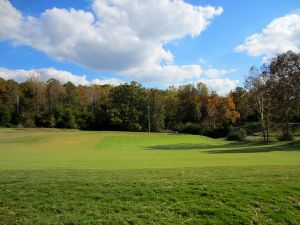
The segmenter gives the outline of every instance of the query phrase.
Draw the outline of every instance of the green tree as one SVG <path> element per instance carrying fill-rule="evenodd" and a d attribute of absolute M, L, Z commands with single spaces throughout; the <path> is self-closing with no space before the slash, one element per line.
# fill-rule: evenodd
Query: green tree
<path fill-rule="evenodd" d="M 165 114 L 165 126 L 166 128 L 171 130 L 175 128 L 175 127 L 178 123 L 179 120 L 177 116 L 178 115 L 179 105 L 179 99 L 177 91 L 178 90 L 174 87 L 170 87 L 165 91 L 164 92 L 164 96 Z"/>
<path fill-rule="evenodd" d="M 29 127 L 34 126 L 42 126 L 46 125 L 44 120 L 45 118 L 44 113 L 45 115 L 47 109 L 46 91 L 46 87 L 45 83 L 39 80 L 38 77 L 33 74 L 33 75 L 22 84 L 22 91 L 23 93 L 21 101 L 22 109 L 23 109 L 22 114 L 24 125 Z"/>
<path fill-rule="evenodd" d="M 151 130 L 154 131 L 159 131 L 163 129 L 164 129 L 165 115 L 165 106 L 163 96 L 163 92 L 157 89 L 150 89 L 148 92 L 149 97 L 148 104 L 150 111 Z"/>
<path fill-rule="evenodd" d="M 208 116 L 207 106 L 208 96 L 208 89 L 206 85 L 202 82 L 199 82 L 197 85 L 197 90 L 199 97 L 199 115 L 200 123 L 204 123 L 207 120 Z"/>
<path fill-rule="evenodd" d="M 45 120 L 49 127 L 55 127 L 57 123 L 56 118 L 54 114 L 58 105 L 62 104 L 64 96 L 65 91 L 64 88 L 60 82 L 61 81 L 51 78 L 46 83 L 46 99 L 47 103 L 46 112 L 47 112 Z"/>
<path fill-rule="evenodd" d="M 5 81 L 5 80 L 0 78 L 0 104 L 8 110 L 10 115 L 11 120 L 9 122 L 13 124 L 18 125 L 20 122 L 20 107 L 19 100 L 22 93 L 18 84 L 18 83 L 13 80 L 9 80 Z"/>
<path fill-rule="evenodd" d="M 56 106 L 53 113 L 55 118 L 57 128 L 78 128 L 78 126 L 76 122 L 76 118 L 74 114 L 72 109 L 61 104 L 60 105 L 56 105 Z"/>
<path fill-rule="evenodd" d="M 0 126 L 8 126 L 10 125 L 11 115 L 11 114 L 8 108 L 5 106 L 1 104 L 0 105 Z"/>
<path fill-rule="evenodd" d="M 48 103 L 48 111 L 52 112 L 54 108 L 63 101 L 64 96 L 64 92 L 65 92 L 64 88 L 60 82 L 61 81 L 51 78 L 53 79 L 49 79 L 46 83 L 46 92 Z"/>
<path fill-rule="evenodd" d="M 187 84 L 179 87 L 178 89 L 179 107 L 177 116 L 183 124 L 189 122 L 193 123 L 199 123 L 200 119 L 200 106 L 199 95 L 196 88 L 195 88 L 193 84 Z"/>
<path fill-rule="evenodd" d="M 89 107 L 93 117 L 95 120 L 93 128 L 98 130 L 101 129 L 110 129 L 110 124 L 111 120 L 110 116 L 111 96 L 111 91 L 113 87 L 110 85 L 93 85 L 91 88 L 90 92 L 91 100 Z"/>
<path fill-rule="evenodd" d="M 148 98 L 146 89 L 136 82 L 132 82 L 131 84 L 124 84 L 113 88 L 111 92 L 111 101 L 110 114 L 111 122 L 112 126 L 118 129 L 136 131 L 147 130 L 147 102 Z"/>
<path fill-rule="evenodd" d="M 83 116 L 82 114 L 86 113 L 86 111 L 82 109 L 81 101 L 79 93 L 77 88 L 72 82 L 68 82 L 63 85 L 65 90 L 64 94 L 64 98 L 63 102 L 64 110 L 63 118 L 67 120 L 66 123 L 66 127 L 69 128 L 76 128 L 81 121 L 81 116 Z"/>

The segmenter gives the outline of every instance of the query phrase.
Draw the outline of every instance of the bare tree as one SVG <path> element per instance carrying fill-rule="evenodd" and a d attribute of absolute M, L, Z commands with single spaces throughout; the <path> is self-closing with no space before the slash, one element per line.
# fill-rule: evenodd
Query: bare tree
<path fill-rule="evenodd" d="M 281 123 L 282 132 L 282 136 L 284 140 L 289 140 L 291 136 L 290 125 L 290 120 L 293 114 L 292 112 L 295 110 L 300 100 L 300 54 L 296 54 L 290 51 L 279 55 L 272 60 L 270 67 L 270 77 L 269 84 L 272 94 L 274 101 L 276 101 L 274 105 L 276 108 L 276 116 L 277 122 Z"/>
<path fill-rule="evenodd" d="M 245 87 L 249 92 L 249 97 L 253 107 L 256 112 L 258 113 L 259 117 L 260 124 L 263 134 L 264 141 L 267 142 L 269 141 L 270 127 L 270 123 L 271 111 L 273 107 L 272 104 L 272 98 L 268 84 L 269 77 L 269 71 L 267 66 L 262 66 L 264 67 L 260 70 L 254 67 L 250 69 L 249 75 L 246 79 L 245 83 Z"/>

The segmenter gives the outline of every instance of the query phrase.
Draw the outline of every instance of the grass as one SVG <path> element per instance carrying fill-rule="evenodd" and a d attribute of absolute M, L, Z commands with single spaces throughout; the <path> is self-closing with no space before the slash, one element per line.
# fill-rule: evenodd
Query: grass
<path fill-rule="evenodd" d="M 225 224 L 300 224 L 300 143 L 273 143 L 269 145 L 254 143 L 242 144 L 192 135 L 183 135 L 113 132 L 87 132 L 71 130 L 39 129 L 0 129 L 0 224 Z"/>

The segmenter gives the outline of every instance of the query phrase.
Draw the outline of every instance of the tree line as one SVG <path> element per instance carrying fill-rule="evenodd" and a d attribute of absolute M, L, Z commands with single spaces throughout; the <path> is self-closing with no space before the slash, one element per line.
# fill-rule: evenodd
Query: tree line
<path fill-rule="evenodd" d="M 207 86 L 203 83 L 182 85 L 178 87 L 170 87 L 165 90 L 144 87 L 136 82 L 116 86 L 104 85 L 76 86 L 70 82 L 63 84 L 58 80 L 52 79 L 44 82 L 33 76 L 21 84 L 11 80 L 0 79 L 0 126 L 46 127 L 67 128 L 77 128 L 85 130 L 114 130 L 147 131 L 149 118 L 151 131 L 173 130 L 181 132 L 202 134 L 215 137 L 225 136 L 228 132 L 228 128 L 236 122 L 259 121 L 266 141 L 267 141 L 272 123 L 283 123 L 282 132 L 286 137 L 290 136 L 290 121 L 299 121 L 300 106 L 299 101 L 299 87 L 300 55 L 290 52 L 276 56 L 268 65 L 263 65 L 261 69 L 251 68 L 244 87 L 238 87 L 223 97 L 214 92 L 209 92 Z"/>
<path fill-rule="evenodd" d="M 26 127 L 42 127 L 75 128 L 94 130 L 117 130 L 146 131 L 148 128 L 148 120 L 150 118 L 151 131 L 174 130 L 184 124 L 199 124 L 207 123 L 207 126 L 215 129 L 226 124 L 234 123 L 240 116 L 236 110 L 233 98 L 229 95 L 225 97 L 220 96 L 215 92 L 209 93 L 207 87 L 202 82 L 196 85 L 190 84 L 183 85 L 177 88 L 171 87 L 166 90 L 147 88 L 136 82 L 116 86 L 106 85 L 76 86 L 70 82 L 63 84 L 59 81 L 55 79 L 50 79 L 46 82 L 41 81 L 33 76 L 25 82 L 20 84 L 12 80 L 8 80 L 0 79 L 0 114 L 2 126 L 18 125 Z M 148 118 L 148 107 L 150 117 Z"/>
<path fill-rule="evenodd" d="M 291 140 L 292 138 L 291 122 L 299 122 L 300 102 L 300 54 L 293 53 L 291 50 L 287 52 L 279 55 L 271 60 L 271 62 L 267 64 L 263 64 L 261 68 L 252 67 L 247 78 L 246 79 L 245 86 L 248 91 L 247 94 L 247 98 L 249 103 L 253 108 L 257 114 L 260 124 L 265 142 L 269 142 L 270 131 L 276 124 L 281 130 L 282 135 L 281 140 Z"/>

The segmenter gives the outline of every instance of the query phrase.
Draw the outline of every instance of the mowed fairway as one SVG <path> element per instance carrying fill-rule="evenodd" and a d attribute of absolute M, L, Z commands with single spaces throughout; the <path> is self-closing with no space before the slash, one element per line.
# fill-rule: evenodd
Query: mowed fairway
<path fill-rule="evenodd" d="M 116 132 L 93 132 L 70 130 L 44 129 L 0 129 L 0 224 L 224 224 L 300 224 L 300 144 L 279 143 L 267 145 L 259 144 L 240 144 L 198 136 L 187 135 Z"/>

